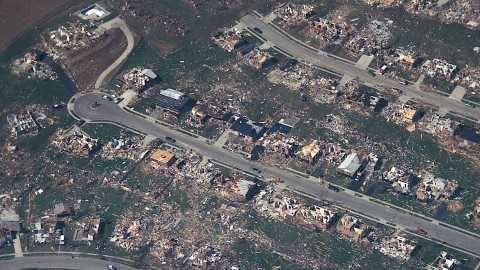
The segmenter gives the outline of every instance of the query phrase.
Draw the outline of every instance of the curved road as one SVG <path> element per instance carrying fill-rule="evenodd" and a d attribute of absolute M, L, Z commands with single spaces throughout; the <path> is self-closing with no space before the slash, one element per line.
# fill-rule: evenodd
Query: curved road
<path fill-rule="evenodd" d="M 398 81 L 381 76 L 373 76 L 366 70 L 359 68 L 350 61 L 334 56 L 328 54 L 303 43 L 277 27 L 273 24 L 264 22 L 259 16 L 250 14 L 241 18 L 240 22 L 254 35 L 273 44 L 273 48 L 284 54 L 286 53 L 289 57 L 293 57 L 302 62 L 311 63 L 317 66 L 331 70 L 339 74 L 344 74 L 358 79 L 364 83 L 385 92 L 392 88 L 397 88 L 402 90 L 405 95 L 421 103 L 427 104 L 439 109 L 453 113 L 461 117 L 477 121 L 480 119 L 480 109 L 467 106 L 465 103 L 461 102 L 433 92 L 428 92 L 419 90 L 413 85 L 403 85 Z M 262 32 L 256 31 L 251 31 L 256 28 Z"/>
<path fill-rule="evenodd" d="M 480 236 L 474 234 L 453 226 L 448 227 L 440 225 L 438 221 L 423 216 L 404 209 L 399 210 L 384 203 L 379 203 L 364 195 L 359 196 L 350 190 L 335 192 L 321 184 L 321 180 L 313 177 L 302 177 L 288 171 L 248 160 L 237 154 L 209 144 L 205 144 L 205 139 L 200 137 L 196 138 L 179 131 L 160 124 L 148 116 L 140 116 L 126 111 L 113 102 L 102 99 L 102 93 L 88 93 L 88 94 L 76 96 L 74 103 L 69 106 L 77 116 L 88 122 L 114 122 L 157 138 L 164 138 L 168 136 L 176 139 L 177 144 L 187 149 L 191 149 L 207 157 L 215 159 L 232 167 L 251 172 L 254 167 L 260 169 L 263 176 L 276 176 L 281 178 L 290 190 L 302 193 L 319 200 L 327 200 L 376 221 L 390 226 L 394 225 L 398 229 L 414 232 L 419 226 L 428 233 L 428 238 L 441 243 L 461 250 L 474 256 L 480 257 Z"/>
<path fill-rule="evenodd" d="M 87 257 L 77 257 L 58 255 L 52 256 L 31 256 L 21 257 L 5 260 L 0 260 L 0 269 L 9 270 L 36 269 L 57 269 L 92 270 L 105 270 L 108 265 L 110 264 L 114 266 L 119 270 L 138 270 L 138 269 L 122 264 L 95 258 Z"/>
<path fill-rule="evenodd" d="M 113 28 L 119 28 L 123 32 L 127 39 L 127 47 L 123 53 L 121 54 L 119 58 L 100 74 L 95 83 L 95 89 L 99 89 L 103 84 L 104 80 L 120 65 L 121 65 L 128 56 L 132 51 L 134 47 L 134 37 L 128 26 L 124 20 L 118 17 L 102 24 L 98 27 L 97 31 L 101 33 Z"/>

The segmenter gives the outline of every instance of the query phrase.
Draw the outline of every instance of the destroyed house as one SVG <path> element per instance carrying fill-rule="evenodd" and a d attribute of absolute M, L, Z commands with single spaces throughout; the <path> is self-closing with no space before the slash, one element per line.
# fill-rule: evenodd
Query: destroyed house
<path fill-rule="evenodd" d="M 476 143 L 480 143 L 480 132 L 476 128 L 463 125 L 464 124 L 461 124 L 455 129 L 454 134 L 455 136 L 465 140 L 470 141 Z"/>
<path fill-rule="evenodd" d="M 267 128 L 263 125 L 265 124 L 255 122 L 245 117 L 238 117 L 234 122 L 230 128 L 231 128 L 231 130 L 235 131 L 244 136 L 252 138 L 254 140 L 256 140 L 263 136 L 267 130 Z"/>
<path fill-rule="evenodd" d="M 180 114 L 191 109 L 194 105 L 195 101 L 187 95 L 179 91 L 172 89 L 165 89 L 160 91 L 160 94 L 155 96 L 156 103 L 158 106 L 165 110 L 173 112 L 175 114 Z"/>

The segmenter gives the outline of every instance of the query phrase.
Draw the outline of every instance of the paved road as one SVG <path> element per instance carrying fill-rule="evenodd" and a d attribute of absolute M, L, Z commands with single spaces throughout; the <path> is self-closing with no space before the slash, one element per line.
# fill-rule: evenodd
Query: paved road
<path fill-rule="evenodd" d="M 118 17 L 117 17 L 99 26 L 97 31 L 102 33 L 110 29 L 115 28 L 119 28 L 123 32 L 127 39 L 127 47 L 123 53 L 121 54 L 119 58 L 100 74 L 95 83 L 95 89 L 100 88 L 103 84 L 104 80 L 125 60 L 132 51 L 134 47 L 134 37 L 128 26 L 124 20 Z"/>
<path fill-rule="evenodd" d="M 10 259 L 0 260 L 0 269 L 7 270 L 38 269 L 63 269 L 86 270 L 105 270 L 109 263 L 114 266 L 119 270 L 136 270 L 138 269 L 122 264 L 89 257 L 76 257 L 72 258 L 72 256 L 58 256 L 29 256 Z"/>
<path fill-rule="evenodd" d="M 260 37 L 285 52 L 302 62 L 311 63 L 317 66 L 331 70 L 337 73 L 351 76 L 358 79 L 368 85 L 376 88 L 384 92 L 391 91 L 390 88 L 397 88 L 402 90 L 404 94 L 421 103 L 429 104 L 436 108 L 441 108 L 444 110 L 476 120 L 480 119 L 480 109 L 474 108 L 467 106 L 462 102 L 454 100 L 436 93 L 418 90 L 414 85 L 403 85 L 398 81 L 387 78 L 383 76 L 373 76 L 366 70 L 358 68 L 355 64 L 347 60 L 341 60 L 337 57 L 327 54 L 302 43 L 293 37 L 275 27 L 271 24 L 265 22 L 258 16 L 249 14 L 241 18 L 240 22 L 246 27 L 252 29 L 256 28 L 260 29 L 262 33 L 255 31 L 251 31 L 251 33 Z"/>
<path fill-rule="evenodd" d="M 276 176 L 283 179 L 288 188 L 304 193 L 321 200 L 328 200 L 349 209 L 367 216 L 374 217 L 379 222 L 384 223 L 389 222 L 395 224 L 400 228 L 414 231 L 419 227 L 425 230 L 430 238 L 447 243 L 451 246 L 463 249 L 476 256 L 480 256 L 480 238 L 455 230 L 439 225 L 437 221 L 431 222 L 419 217 L 413 216 L 403 211 L 396 210 L 375 202 L 370 201 L 368 197 L 364 195 L 360 197 L 355 195 L 352 191 L 342 192 L 335 192 L 320 184 L 320 180 L 312 177 L 306 178 L 278 168 L 265 165 L 248 160 L 239 155 L 205 143 L 205 138 L 196 138 L 170 128 L 157 124 L 152 120 L 146 119 L 125 111 L 116 104 L 110 101 L 103 100 L 100 93 L 89 93 L 75 98 L 74 104 L 70 106 L 77 116 L 87 121 L 98 122 L 112 121 L 158 138 L 164 138 L 168 136 L 175 138 L 178 144 L 187 149 L 191 149 L 203 155 L 248 172 L 252 172 L 252 168 L 257 168 L 261 170 L 263 176 Z"/>

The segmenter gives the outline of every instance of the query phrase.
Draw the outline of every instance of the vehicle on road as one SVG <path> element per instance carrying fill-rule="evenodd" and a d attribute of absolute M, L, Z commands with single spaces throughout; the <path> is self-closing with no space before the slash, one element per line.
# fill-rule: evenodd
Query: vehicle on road
<path fill-rule="evenodd" d="M 330 184 L 328 184 L 328 189 L 329 189 L 335 192 L 339 192 L 341 190 L 339 188 Z"/>
<path fill-rule="evenodd" d="M 165 140 L 170 143 L 175 143 L 176 141 L 174 138 L 167 136 L 166 135 Z"/>
<path fill-rule="evenodd" d="M 400 84 L 404 85 L 408 85 L 410 83 L 406 80 L 400 80 Z"/>
<path fill-rule="evenodd" d="M 263 31 L 257 27 L 254 27 L 253 30 L 260 34 L 263 34 Z"/>
<path fill-rule="evenodd" d="M 114 266 L 110 264 L 107 266 L 107 269 L 112 270 L 117 270 L 117 267 Z"/>
<path fill-rule="evenodd" d="M 255 167 L 252 167 L 252 171 L 253 170 L 258 173 L 260 174 L 262 171 L 259 169 Z"/>

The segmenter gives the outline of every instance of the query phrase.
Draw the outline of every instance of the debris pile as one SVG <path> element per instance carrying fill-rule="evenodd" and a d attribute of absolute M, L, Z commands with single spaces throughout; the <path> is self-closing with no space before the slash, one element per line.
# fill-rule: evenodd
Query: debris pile
<path fill-rule="evenodd" d="M 72 51 L 77 50 L 91 46 L 100 36 L 95 30 L 95 26 L 89 25 L 79 22 L 69 22 L 66 24 L 61 26 L 57 29 L 49 32 L 48 36 L 45 39 L 48 48 L 52 48 L 64 50 L 68 50 Z M 48 47 L 48 44 L 53 45 Z"/>
<path fill-rule="evenodd" d="M 448 81 L 450 81 L 457 70 L 457 66 L 449 63 L 445 60 L 436 58 L 432 60 L 427 60 L 423 63 L 422 67 L 422 71 L 428 76 L 432 78 L 439 79 L 444 79 Z"/>
<path fill-rule="evenodd" d="M 390 121 L 394 122 L 398 124 L 409 125 L 419 120 L 423 113 L 412 105 L 396 103 L 392 103 L 387 106 L 383 111 L 385 118 Z"/>
<path fill-rule="evenodd" d="M 102 148 L 101 154 L 102 158 L 109 159 L 115 159 L 119 158 L 121 159 L 138 160 L 142 154 L 141 150 L 143 150 L 141 138 L 139 137 L 129 137 L 125 138 L 114 138 L 105 145 Z"/>
<path fill-rule="evenodd" d="M 24 56 L 20 58 L 15 60 L 12 64 L 11 69 L 12 67 L 12 72 L 20 76 L 25 76 L 28 78 L 35 78 L 43 80 L 56 80 L 58 76 L 51 68 L 48 64 L 40 61 L 40 52 L 34 50 L 27 52 Z"/>
<path fill-rule="evenodd" d="M 340 220 L 337 225 L 337 231 L 342 234 L 350 238 L 355 241 L 364 242 L 364 241 L 371 242 L 372 238 L 369 236 L 373 235 L 373 229 L 359 219 L 355 217 L 348 215 L 344 215 Z"/>
<path fill-rule="evenodd" d="M 102 223 L 102 219 L 98 216 L 87 216 L 76 222 L 75 227 L 73 234 L 72 240 L 75 241 L 94 241 L 97 237 L 101 229 Z"/>
<path fill-rule="evenodd" d="M 99 148 L 98 139 L 94 139 L 90 137 L 87 133 L 83 132 L 79 127 L 75 126 L 73 128 L 65 130 L 61 129 L 54 134 L 52 141 L 52 145 L 61 151 L 72 154 L 83 156 L 87 156 L 91 154 Z"/>
<path fill-rule="evenodd" d="M 306 36 L 318 39 L 323 41 L 323 47 L 330 44 L 334 42 L 340 42 L 350 34 L 351 30 L 349 26 L 344 22 L 340 23 L 336 23 L 323 18 L 318 17 L 310 21 L 309 25 L 306 30 Z"/>
<path fill-rule="evenodd" d="M 459 71 L 455 77 L 452 82 L 457 83 L 464 87 L 465 87 L 474 91 L 478 90 L 480 87 L 480 68 L 478 67 L 472 67 L 467 65 Z"/>
<path fill-rule="evenodd" d="M 300 223 L 308 226 L 312 226 L 317 229 L 321 229 L 323 230 L 327 229 L 336 221 L 337 213 L 331 209 L 314 205 L 311 206 L 300 208 L 299 214 L 297 214 Z"/>
<path fill-rule="evenodd" d="M 452 197 L 458 188 L 458 183 L 453 180 L 447 180 L 442 178 L 436 177 L 432 173 L 425 172 L 425 174 L 421 177 L 422 179 L 416 190 L 416 196 L 418 200 L 424 201 L 428 201 L 437 200 L 441 198 L 448 199 Z"/>
<path fill-rule="evenodd" d="M 361 0 L 365 3 L 370 6 L 380 7 L 382 8 L 393 7 L 398 6 L 403 3 L 403 0 Z"/>
<path fill-rule="evenodd" d="M 346 44 L 346 48 L 352 53 L 356 55 L 359 54 L 375 55 L 379 51 L 390 48 L 393 36 L 388 27 L 386 23 L 377 20 L 373 20 L 360 31 L 357 33 L 353 34 L 353 36 Z"/>
<path fill-rule="evenodd" d="M 140 213 L 129 212 L 117 219 L 116 225 L 111 237 L 110 236 L 110 241 L 116 245 L 128 251 L 136 251 L 145 246 L 150 242 L 150 235 L 148 227 L 151 226 L 151 222 L 150 218 L 141 216 Z"/>
<path fill-rule="evenodd" d="M 429 269 L 432 270 L 452 270 L 456 268 L 456 266 L 460 265 L 460 261 L 454 258 L 446 252 L 442 251 L 438 257 L 434 261 Z"/>
<path fill-rule="evenodd" d="M 416 243 L 414 241 L 410 240 L 405 236 L 398 234 L 389 239 L 386 239 L 380 243 L 377 247 L 382 254 L 395 258 L 398 258 L 407 261 L 411 256 L 416 247 Z"/>
<path fill-rule="evenodd" d="M 406 194 L 410 194 L 411 190 L 412 192 L 413 180 L 414 176 L 411 174 L 394 166 L 392 166 L 390 170 L 388 172 L 384 172 L 383 177 L 384 180 L 390 183 L 391 183 L 393 189 L 399 192 Z"/>
<path fill-rule="evenodd" d="M 309 17 L 313 14 L 314 7 L 312 5 L 287 3 L 287 4 L 282 6 L 273 12 L 283 21 L 279 23 L 286 26 L 299 25 L 307 21 Z"/>
<path fill-rule="evenodd" d="M 122 76 L 122 81 L 124 84 L 123 88 L 139 92 L 144 91 L 152 85 L 154 80 L 157 79 L 157 75 L 150 69 L 146 69 L 141 67 L 135 67 L 125 72 Z"/>
<path fill-rule="evenodd" d="M 473 211 L 473 221 L 474 225 L 476 228 L 480 228 L 480 199 L 478 199 L 475 201 L 475 205 Z"/>
<path fill-rule="evenodd" d="M 251 66 L 258 70 L 259 69 L 267 68 L 267 67 L 273 63 L 274 59 L 267 51 L 264 51 L 257 48 L 255 48 L 246 54 L 243 58 L 247 65 Z"/>
<path fill-rule="evenodd" d="M 240 32 L 239 32 L 234 29 L 230 29 L 213 36 L 212 38 L 215 44 L 216 44 L 220 47 L 229 52 L 232 52 L 233 50 L 238 48 L 241 43 L 242 38 Z"/>

